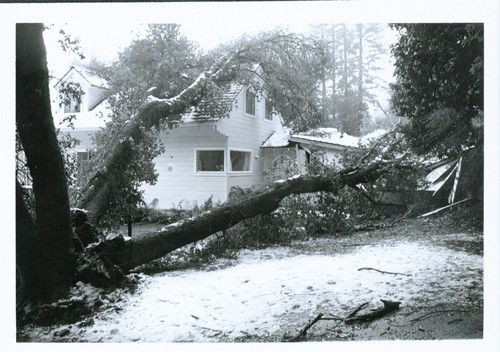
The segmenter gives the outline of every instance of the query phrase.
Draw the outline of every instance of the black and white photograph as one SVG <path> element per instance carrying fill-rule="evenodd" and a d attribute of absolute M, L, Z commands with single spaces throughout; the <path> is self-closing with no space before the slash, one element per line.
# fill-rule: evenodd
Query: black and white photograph
<path fill-rule="evenodd" d="M 13 294 L 1 298 L 12 319 L 5 323 L 4 339 L 16 348 L 87 347 L 108 348 L 112 342 L 133 350 L 156 343 L 189 348 L 268 348 L 365 350 L 420 349 L 435 341 L 441 349 L 495 351 L 500 348 L 498 295 L 499 238 L 498 201 L 499 150 L 498 29 L 500 6 L 493 1 L 375 1 L 2 4 L 7 52 L 2 61 L 6 75 L 4 119 L 9 127 L 2 131 L 5 171 L 5 220 L 8 238 L 5 288 Z"/>

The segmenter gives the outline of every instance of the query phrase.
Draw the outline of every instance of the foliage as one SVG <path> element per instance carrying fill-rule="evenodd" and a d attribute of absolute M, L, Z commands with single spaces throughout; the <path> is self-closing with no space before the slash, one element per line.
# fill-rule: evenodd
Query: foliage
<path fill-rule="evenodd" d="M 80 40 L 79 38 L 72 35 L 67 34 L 65 30 L 61 28 L 59 32 L 60 36 L 58 42 L 63 50 L 63 51 L 68 52 L 72 52 L 78 55 L 81 60 L 85 59 L 82 48 L 80 46 Z"/>
<path fill-rule="evenodd" d="M 461 151 L 462 147 L 475 145 L 479 137 L 480 130 L 473 127 L 473 120 L 482 119 L 483 103 L 483 44 L 484 30 L 482 24 L 393 24 L 392 28 L 398 30 L 400 36 L 397 44 L 392 47 L 392 52 L 396 59 L 395 63 L 397 82 L 392 85 L 393 93 L 392 103 L 397 115 L 409 117 L 411 122 L 405 132 L 414 150 L 420 153 L 434 152 L 440 155 L 452 155 Z"/>
<path fill-rule="evenodd" d="M 265 97 L 273 105 L 273 110 L 281 114 L 286 125 L 296 131 L 302 131 L 319 126 L 321 122 L 321 112 L 318 107 L 318 84 L 327 61 L 327 56 L 323 44 L 316 39 L 278 29 L 273 31 L 261 33 L 253 37 L 244 36 L 235 41 L 220 46 L 210 53 L 207 57 L 218 58 L 224 55 L 233 54 L 233 61 L 237 68 L 235 76 L 230 78 L 242 84 L 251 84 L 261 98 Z M 259 63 L 263 71 L 263 85 L 254 79 L 255 72 L 250 68 Z"/>
<path fill-rule="evenodd" d="M 112 108 L 115 115 L 127 118 L 134 115 L 141 104 L 150 88 L 155 87 L 155 94 L 149 93 L 159 97 L 172 97 L 184 90 L 201 71 L 198 60 L 199 54 L 194 44 L 187 40 L 180 32 L 180 26 L 175 24 L 148 25 L 146 37 L 142 39 L 136 39 L 120 53 L 118 59 L 109 70 L 105 70 L 104 75 L 109 75 L 109 81 L 112 97 L 117 100 L 112 102 Z"/>

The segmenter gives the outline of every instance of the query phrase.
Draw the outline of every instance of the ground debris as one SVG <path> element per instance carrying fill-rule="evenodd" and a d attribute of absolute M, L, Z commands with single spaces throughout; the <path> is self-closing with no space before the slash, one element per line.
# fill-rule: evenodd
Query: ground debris
<path fill-rule="evenodd" d="M 376 271 L 382 273 L 396 275 L 400 275 L 411 276 L 411 274 L 400 273 L 396 272 L 390 272 L 377 269 L 369 267 L 361 267 L 363 268 L 359 268 L 358 271 L 367 270 L 371 270 Z"/>
<path fill-rule="evenodd" d="M 289 338 L 284 338 L 283 342 L 296 342 L 300 341 L 304 339 L 306 335 L 308 330 L 316 323 L 320 320 L 323 315 L 323 313 L 319 313 L 316 317 L 305 326 L 296 336 Z"/>
<path fill-rule="evenodd" d="M 344 319 L 346 324 L 351 324 L 361 322 L 368 322 L 379 318 L 399 309 L 401 302 L 389 301 L 381 299 L 384 307 L 363 315 L 356 316 L 357 310 L 354 315 L 352 313 L 348 318 Z"/>

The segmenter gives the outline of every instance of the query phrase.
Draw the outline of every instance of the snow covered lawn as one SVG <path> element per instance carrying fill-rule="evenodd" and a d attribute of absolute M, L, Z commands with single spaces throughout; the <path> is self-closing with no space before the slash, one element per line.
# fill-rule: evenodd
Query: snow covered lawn
<path fill-rule="evenodd" d="M 93 317 L 95 323 L 90 326 L 79 325 L 31 328 L 26 331 L 31 341 L 130 342 L 203 342 L 263 340 L 278 341 L 285 335 L 294 335 L 320 312 L 326 317 L 345 317 L 363 302 L 370 302 L 368 309 L 381 306 L 380 299 L 402 302 L 399 314 L 409 307 L 447 307 L 481 309 L 483 298 L 483 258 L 481 254 L 464 248 L 483 239 L 480 234 L 451 233 L 436 235 L 421 235 L 416 238 L 396 233 L 376 235 L 360 234 L 343 238 L 325 238 L 296 243 L 290 247 L 276 247 L 263 250 L 243 250 L 235 261 L 221 260 L 202 270 L 185 270 L 145 276 L 138 292 L 127 295 L 125 300 L 115 303 L 119 310 L 111 309 Z M 334 321 L 320 321 L 307 333 L 313 336 L 341 323 Z M 328 333 L 330 338 L 349 339 L 351 328 Z M 392 273 L 383 273 L 373 270 L 357 270 L 368 267 Z M 452 246 L 457 243 L 463 246 L 457 250 Z"/>

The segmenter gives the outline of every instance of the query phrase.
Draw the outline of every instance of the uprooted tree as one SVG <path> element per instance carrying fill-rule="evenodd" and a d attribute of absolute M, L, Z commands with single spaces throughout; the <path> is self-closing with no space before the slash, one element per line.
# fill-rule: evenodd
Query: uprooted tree
<path fill-rule="evenodd" d="M 64 169 L 56 138 L 51 114 L 48 87 L 48 76 L 41 24 L 18 24 L 16 30 L 16 83 L 16 124 L 32 176 L 36 207 L 34 221 L 30 215 L 19 191 L 16 196 L 17 236 L 16 250 L 19 285 L 18 298 L 32 300 L 52 300 L 63 295 L 75 280 L 77 257 L 74 250 L 79 251 L 81 258 L 95 258 L 123 272 L 162 256 L 182 246 L 205 238 L 216 232 L 230 228 L 242 220 L 271 212 L 278 208 L 281 200 L 290 195 L 322 191 L 336 193 L 346 186 L 355 187 L 360 184 L 374 181 L 382 175 L 394 170 L 412 168 L 411 161 L 407 160 L 400 134 L 395 132 L 386 135 L 385 140 L 343 170 L 314 175 L 295 177 L 272 185 L 249 194 L 237 202 L 225 204 L 195 218 L 168 226 L 159 231 L 125 241 L 120 237 L 83 249 L 79 240 L 73 237 Z M 130 118 L 111 142 L 112 147 L 102 160 L 102 166 L 84 189 L 78 206 L 87 210 L 91 222 L 96 223 L 113 200 L 113 191 L 120 173 L 130 162 L 129 155 L 134 146 L 150 128 L 161 125 L 175 127 L 184 111 L 200 103 L 209 88 L 214 85 L 226 84 L 235 77 L 241 64 L 255 59 L 250 54 L 256 45 L 268 45 L 272 47 L 281 40 L 295 40 L 292 37 L 278 35 L 258 42 L 247 41 L 236 50 L 231 51 L 222 56 L 207 70 L 201 73 L 195 81 L 176 96 L 169 98 L 148 96 L 135 115 Z M 83 259 L 87 263 L 96 261 Z"/>

